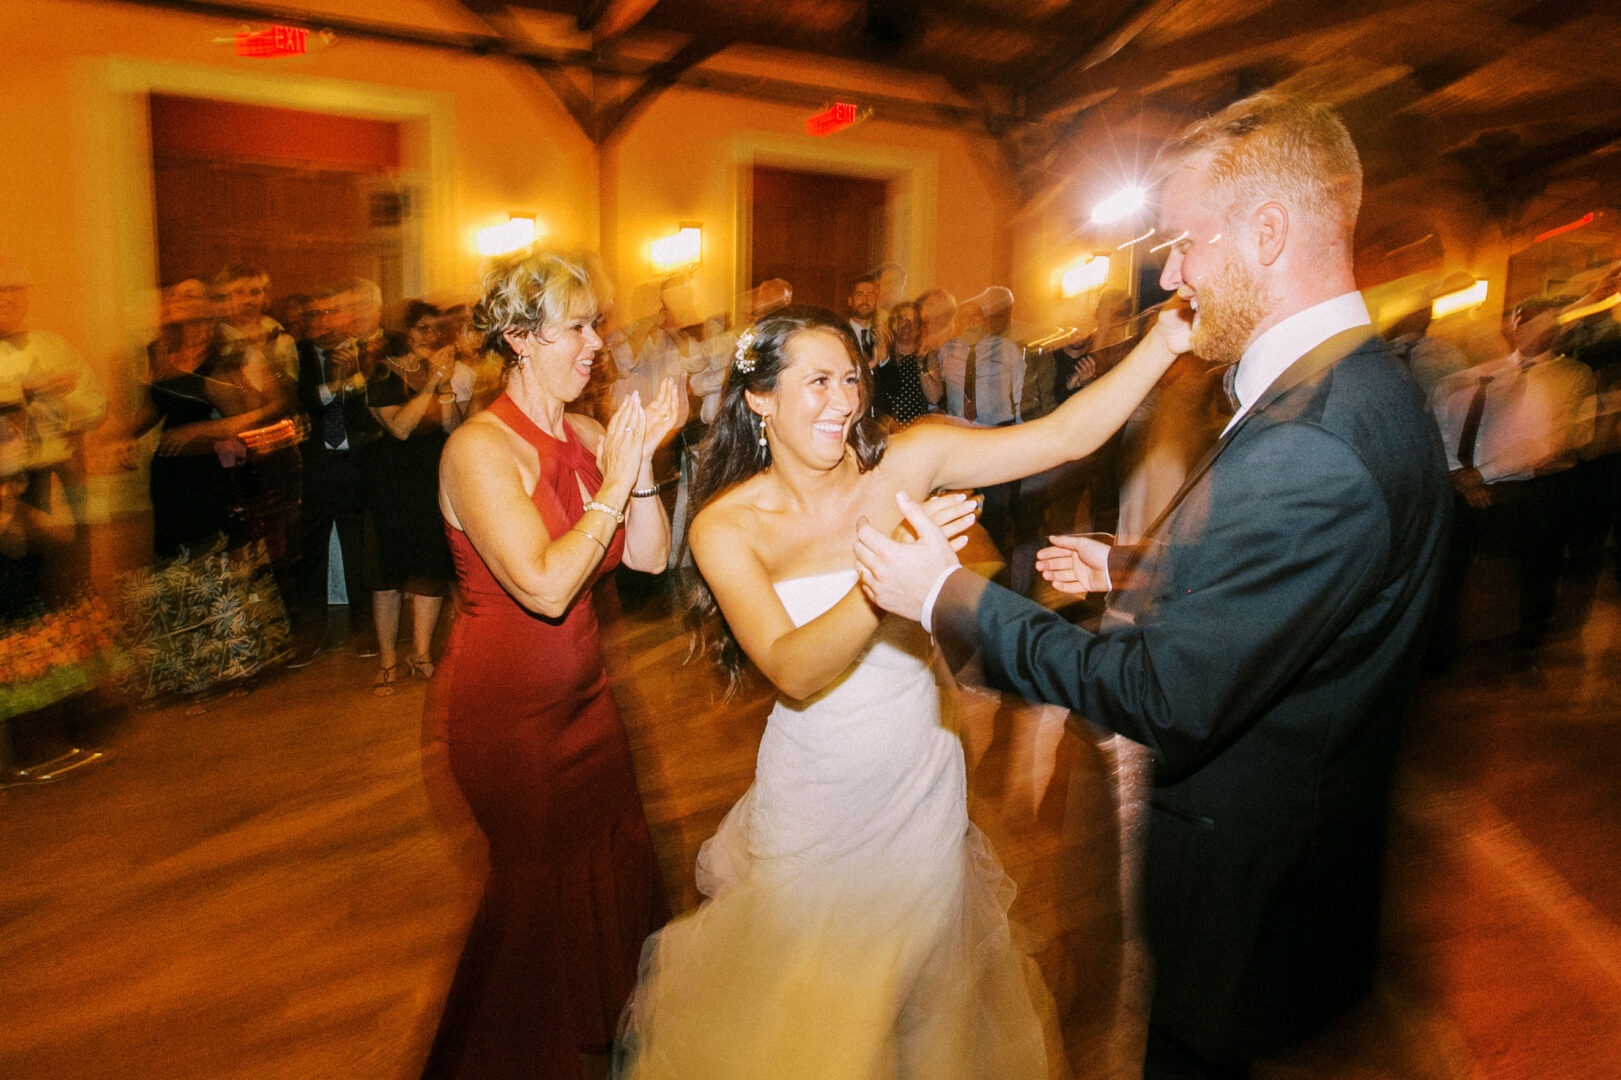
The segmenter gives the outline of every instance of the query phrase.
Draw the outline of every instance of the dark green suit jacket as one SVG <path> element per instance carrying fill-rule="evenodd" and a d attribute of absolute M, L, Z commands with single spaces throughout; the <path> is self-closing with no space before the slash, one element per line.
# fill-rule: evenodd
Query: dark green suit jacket
<path fill-rule="evenodd" d="M 1157 964 L 1151 1021 L 1211 1056 L 1254 1056 L 1300 1040 L 1364 990 L 1374 959 L 1387 797 L 1398 732 L 1416 673 L 1449 529 L 1450 488 L 1440 440 L 1420 392 L 1384 344 L 1364 330 L 1339 335 L 1296 362 L 1212 449 L 1140 547 L 1110 558 L 1115 590 L 1098 633 L 1089 633 L 1020 596 L 961 572 L 951 575 L 934 608 L 933 628 L 949 656 L 980 651 L 989 681 L 1034 700 L 1059 704 L 1151 748 L 1156 762 L 1142 887 L 1145 932 Z"/>

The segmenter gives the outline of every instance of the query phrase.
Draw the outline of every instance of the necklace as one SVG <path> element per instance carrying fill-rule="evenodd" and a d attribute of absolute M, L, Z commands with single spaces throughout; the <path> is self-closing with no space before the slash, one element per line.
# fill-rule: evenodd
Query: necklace
<path fill-rule="evenodd" d="M 415 362 L 411 366 L 406 366 L 404 362 L 408 357 L 399 357 L 390 362 L 397 370 L 403 374 L 413 374 L 421 370 L 423 365 L 421 358 L 415 358 Z"/>

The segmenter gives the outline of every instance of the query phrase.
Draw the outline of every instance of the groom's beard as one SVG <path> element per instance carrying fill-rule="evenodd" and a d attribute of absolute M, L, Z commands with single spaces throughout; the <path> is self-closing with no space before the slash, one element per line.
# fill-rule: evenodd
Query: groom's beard
<path fill-rule="evenodd" d="M 1229 255 L 1220 270 L 1197 290 L 1198 312 L 1192 334 L 1193 352 L 1214 365 L 1233 364 L 1240 359 L 1257 326 L 1271 305 L 1271 301 L 1248 266 L 1235 255 Z"/>

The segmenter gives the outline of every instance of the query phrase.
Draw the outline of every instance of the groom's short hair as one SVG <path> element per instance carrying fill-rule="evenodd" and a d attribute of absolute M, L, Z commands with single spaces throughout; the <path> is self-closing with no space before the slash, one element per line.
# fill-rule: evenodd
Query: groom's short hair
<path fill-rule="evenodd" d="M 1267 91 L 1243 99 L 1188 128 L 1166 148 L 1164 157 L 1169 166 L 1195 162 L 1203 166 L 1210 191 L 1225 216 L 1242 213 L 1272 198 L 1306 212 L 1308 230 L 1321 233 L 1320 239 L 1350 242 L 1361 201 L 1362 171 L 1359 156 L 1345 126 L 1327 105 L 1291 94 Z"/>

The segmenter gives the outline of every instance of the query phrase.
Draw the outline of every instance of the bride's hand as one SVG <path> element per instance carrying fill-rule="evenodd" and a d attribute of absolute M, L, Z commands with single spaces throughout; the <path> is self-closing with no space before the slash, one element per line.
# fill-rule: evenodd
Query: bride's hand
<path fill-rule="evenodd" d="M 1159 310 L 1154 329 L 1171 352 L 1177 356 L 1192 351 L 1193 312 L 1189 301 L 1179 296 L 1173 296 Z"/>
<path fill-rule="evenodd" d="M 946 535 L 953 551 L 961 551 L 968 541 L 966 534 L 975 522 L 980 508 L 980 501 L 963 493 L 947 493 L 930 497 L 921 507 L 929 517 Z M 906 542 L 915 542 L 918 536 L 904 517 L 891 534 L 894 539 Z"/>
<path fill-rule="evenodd" d="M 603 490 L 627 496 L 633 486 L 640 468 L 647 434 L 647 416 L 638 393 L 633 392 L 614 413 L 608 423 L 596 454 L 597 463 L 603 478 Z"/>

